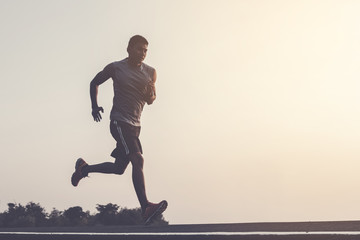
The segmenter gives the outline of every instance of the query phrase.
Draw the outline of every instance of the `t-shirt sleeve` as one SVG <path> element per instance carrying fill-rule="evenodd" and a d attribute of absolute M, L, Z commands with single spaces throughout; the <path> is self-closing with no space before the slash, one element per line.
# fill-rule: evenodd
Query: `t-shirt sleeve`
<path fill-rule="evenodd" d="M 111 79 L 114 75 L 114 71 L 115 73 L 114 68 L 114 63 L 111 63 L 106 66 L 105 67 L 103 70 L 103 73 L 110 78 L 111 76 Z"/>

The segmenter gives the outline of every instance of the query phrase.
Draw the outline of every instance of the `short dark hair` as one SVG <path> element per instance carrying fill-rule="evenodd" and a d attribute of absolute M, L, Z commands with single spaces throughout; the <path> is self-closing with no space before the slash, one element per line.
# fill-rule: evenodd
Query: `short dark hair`
<path fill-rule="evenodd" d="M 148 41 L 142 36 L 138 35 L 134 35 L 136 36 L 131 37 L 128 44 L 128 50 L 131 46 L 132 47 L 138 43 L 144 44 L 148 45 Z"/>

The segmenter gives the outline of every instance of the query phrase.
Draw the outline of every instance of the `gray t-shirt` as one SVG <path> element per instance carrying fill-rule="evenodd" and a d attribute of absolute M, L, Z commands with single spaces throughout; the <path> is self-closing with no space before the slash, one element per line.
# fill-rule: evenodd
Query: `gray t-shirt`
<path fill-rule="evenodd" d="M 125 122 L 134 126 L 140 126 L 140 121 L 141 115 L 145 102 L 145 96 L 148 83 L 153 80 L 154 73 L 155 69 L 143 63 L 142 63 L 140 67 L 135 67 L 128 64 L 128 57 L 126 59 L 109 64 L 104 70 L 111 71 L 110 74 L 113 80 L 114 95 L 113 102 L 113 106 L 110 115 L 110 119 Z"/>

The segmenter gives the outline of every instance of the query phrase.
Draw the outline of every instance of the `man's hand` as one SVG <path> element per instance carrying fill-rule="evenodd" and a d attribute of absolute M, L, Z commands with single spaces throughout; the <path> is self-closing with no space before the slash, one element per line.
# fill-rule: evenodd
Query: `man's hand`
<path fill-rule="evenodd" d="M 100 112 L 100 110 L 103 114 L 104 111 L 102 107 L 96 107 L 92 109 L 92 115 L 94 119 L 94 121 L 99 122 L 100 122 L 102 118 Z"/>
<path fill-rule="evenodd" d="M 149 105 L 153 103 L 156 98 L 155 82 L 154 84 L 154 82 L 149 82 L 149 83 L 146 90 L 145 96 L 145 100 Z"/>
<path fill-rule="evenodd" d="M 155 83 L 157 78 L 157 74 L 155 68 L 154 70 L 152 79 L 149 83 L 147 87 L 146 99 L 144 100 L 146 101 L 148 105 L 152 104 L 156 98 L 156 92 Z"/>

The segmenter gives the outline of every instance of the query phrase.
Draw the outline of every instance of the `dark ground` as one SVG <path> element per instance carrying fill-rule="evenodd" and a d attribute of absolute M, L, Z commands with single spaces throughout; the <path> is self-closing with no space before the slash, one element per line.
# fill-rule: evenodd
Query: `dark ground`
<path fill-rule="evenodd" d="M 144 226 L 140 225 L 134 226 L 105 226 L 83 227 L 56 227 L 28 228 L 0 228 L 0 233 L 3 232 L 74 232 L 79 233 L 83 232 L 102 233 L 164 233 L 179 232 L 183 233 L 190 232 L 194 232 L 198 233 L 205 232 L 313 232 L 336 231 L 360 231 L 360 221 L 331 221 L 325 222 L 280 222 L 258 223 L 238 223 L 216 224 L 190 224 L 178 225 L 156 226 Z"/>
<path fill-rule="evenodd" d="M 106 226 L 84 227 L 68 227 L 54 228 L 50 227 L 38 228 L 7 228 L 0 229 L 0 240 L 85 240 L 111 240 L 115 239 L 119 240 L 190 240 L 253 240 L 316 240 L 360 240 L 360 221 L 343 221 L 339 222 L 301 222 L 267 223 L 247 223 L 225 224 L 199 224 L 179 225 L 157 226 Z M 277 235 L 271 234 L 268 232 L 292 232 L 285 235 Z M 190 233 L 190 235 L 180 235 L 175 233 Z M 344 232 L 335 234 L 330 232 Z M 34 234 L 40 232 L 44 234 Z M 88 233 L 98 233 L 92 235 Z M 322 232 L 317 235 L 316 232 Z"/>

